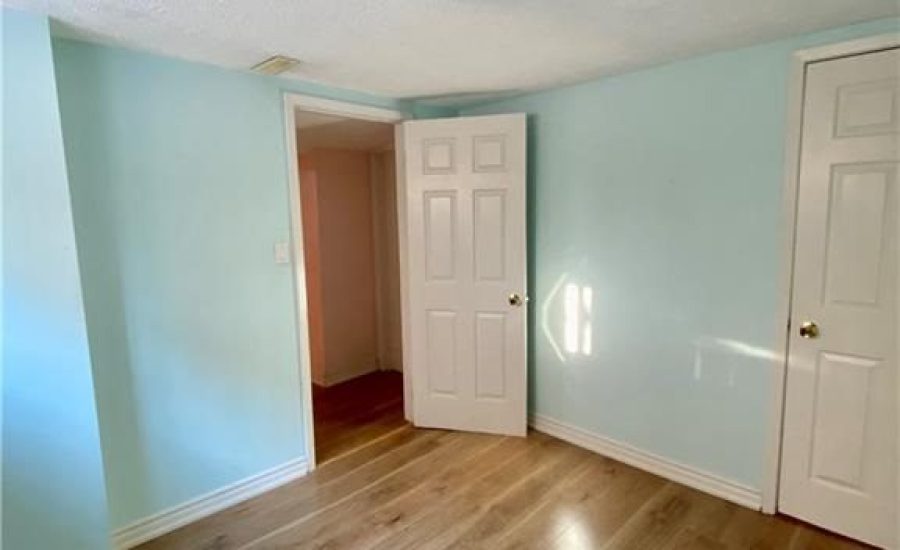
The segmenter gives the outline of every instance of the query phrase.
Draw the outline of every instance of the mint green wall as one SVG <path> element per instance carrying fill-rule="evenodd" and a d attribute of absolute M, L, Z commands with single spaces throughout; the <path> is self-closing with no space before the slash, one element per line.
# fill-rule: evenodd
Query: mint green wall
<path fill-rule="evenodd" d="M 642 71 L 461 110 L 463 115 L 520 112 L 530 113 L 530 274 L 532 302 L 531 353 L 531 407 L 532 411 L 757 488 L 761 487 L 773 359 L 781 350 L 775 349 L 780 210 L 789 58 L 794 49 L 898 30 L 898 20 L 891 19 L 690 59 Z M 592 349 L 588 356 L 565 353 L 563 296 L 567 283 L 593 288 Z"/>
<path fill-rule="evenodd" d="M 111 521 L 115 528 L 304 455 L 304 438 L 291 269 L 273 262 L 273 243 L 289 239 L 287 160 L 284 142 L 282 92 L 288 89 L 383 107 L 408 108 L 401 102 L 265 77 L 75 41 L 56 40 L 54 46 L 88 324 L 98 396 L 101 433 L 107 468 Z"/>
<path fill-rule="evenodd" d="M 2 542 L 0 546 L 12 550 L 64 548 L 94 550 L 108 547 L 108 528 L 102 464 L 84 314 L 48 27 L 46 18 L 3 9 L 2 13 L 3 77 L 2 199 L 3 211 L 3 317 Z"/>

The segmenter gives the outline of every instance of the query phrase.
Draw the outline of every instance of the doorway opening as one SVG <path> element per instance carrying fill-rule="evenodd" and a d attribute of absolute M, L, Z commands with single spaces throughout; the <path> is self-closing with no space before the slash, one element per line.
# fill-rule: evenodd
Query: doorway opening
<path fill-rule="evenodd" d="M 397 113 L 298 96 L 287 96 L 288 144 L 293 144 L 292 209 L 300 346 L 304 362 L 305 402 L 307 452 L 312 466 L 337 458 L 405 426 L 400 281 L 399 242 L 394 141 L 394 123 L 402 117 Z"/>

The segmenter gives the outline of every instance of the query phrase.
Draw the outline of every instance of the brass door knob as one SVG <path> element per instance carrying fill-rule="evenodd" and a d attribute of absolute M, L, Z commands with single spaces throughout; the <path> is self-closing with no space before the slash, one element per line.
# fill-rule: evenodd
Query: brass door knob
<path fill-rule="evenodd" d="M 508 302 L 510 306 L 518 307 L 523 304 L 523 299 L 519 294 L 515 293 L 511 293 L 508 297 Z"/>
<path fill-rule="evenodd" d="M 801 324 L 799 331 L 800 336 L 807 339 L 814 339 L 818 337 L 820 333 L 818 325 L 814 322 L 810 321 L 806 321 Z"/>

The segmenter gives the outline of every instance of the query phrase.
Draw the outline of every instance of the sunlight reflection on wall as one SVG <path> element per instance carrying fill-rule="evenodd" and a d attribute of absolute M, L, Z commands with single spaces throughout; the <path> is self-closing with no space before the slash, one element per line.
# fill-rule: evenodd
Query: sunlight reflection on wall
<path fill-rule="evenodd" d="M 693 376 L 695 380 L 700 380 L 703 376 L 705 363 L 704 356 L 716 352 L 770 361 L 783 361 L 784 355 L 770 350 L 733 339 L 704 336 L 694 340 L 694 355 Z M 731 364 L 728 380 L 729 387 L 735 387 L 735 366 Z M 710 363 L 721 367 L 722 361 Z"/>
<path fill-rule="evenodd" d="M 565 289 L 565 351 L 570 354 L 580 353 L 588 357 L 592 351 L 592 325 L 591 321 L 593 292 L 591 287 L 568 283 Z"/>
<path fill-rule="evenodd" d="M 559 359 L 564 363 L 570 356 L 590 356 L 593 352 L 593 289 L 589 286 L 570 282 L 566 283 L 567 274 L 563 274 L 553 287 L 542 307 L 541 322 L 542 331 Z M 562 312 L 561 335 L 559 331 L 560 324 L 550 322 L 552 305 L 558 296 L 562 298 Z M 562 346 L 558 343 L 561 336 Z"/>

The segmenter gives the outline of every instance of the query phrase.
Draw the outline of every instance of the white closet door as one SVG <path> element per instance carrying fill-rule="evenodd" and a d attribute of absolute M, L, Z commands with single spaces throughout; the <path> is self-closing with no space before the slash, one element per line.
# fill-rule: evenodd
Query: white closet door
<path fill-rule="evenodd" d="M 898 180 L 900 113 L 900 87 L 898 83 L 899 52 L 891 50 L 815 63 L 808 66 L 804 109 L 790 345 L 779 510 L 843 534 L 880 546 L 891 546 L 895 536 L 897 475 L 897 410 Z"/>

